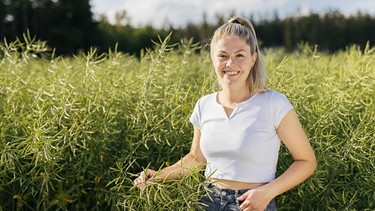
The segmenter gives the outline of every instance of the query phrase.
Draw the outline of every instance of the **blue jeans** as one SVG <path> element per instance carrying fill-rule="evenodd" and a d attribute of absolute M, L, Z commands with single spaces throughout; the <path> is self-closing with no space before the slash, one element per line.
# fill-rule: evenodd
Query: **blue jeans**
<path fill-rule="evenodd" d="M 203 202 L 202 208 L 206 210 L 207 211 L 240 211 L 240 206 L 242 202 L 243 201 L 238 201 L 237 198 L 249 190 L 250 189 L 237 190 L 225 189 L 221 189 L 217 187 L 210 183 L 206 183 L 206 187 L 210 190 L 209 193 L 205 193 L 205 195 L 201 200 L 202 204 Z M 268 205 L 265 210 L 266 211 L 277 211 L 276 205 L 274 199 L 268 204 Z"/>

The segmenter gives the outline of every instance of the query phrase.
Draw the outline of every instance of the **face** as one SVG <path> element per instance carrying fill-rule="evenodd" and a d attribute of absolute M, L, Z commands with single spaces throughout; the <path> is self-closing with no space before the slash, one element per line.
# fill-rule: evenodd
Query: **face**
<path fill-rule="evenodd" d="M 255 52 L 254 55 L 251 55 L 250 46 L 242 39 L 236 36 L 224 36 L 223 38 L 219 39 L 213 47 L 213 51 L 211 56 L 212 60 L 217 76 L 222 87 L 224 88 L 224 86 L 230 87 L 234 86 L 239 87 L 247 87 L 247 79 L 254 64 L 257 56 Z"/>

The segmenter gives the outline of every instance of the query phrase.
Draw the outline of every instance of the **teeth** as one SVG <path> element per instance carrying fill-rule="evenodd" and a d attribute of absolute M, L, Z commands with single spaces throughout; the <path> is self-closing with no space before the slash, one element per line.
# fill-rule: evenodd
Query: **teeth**
<path fill-rule="evenodd" d="M 234 75 L 238 73 L 239 72 L 227 72 L 229 71 L 225 72 L 226 74 L 230 75 Z"/>

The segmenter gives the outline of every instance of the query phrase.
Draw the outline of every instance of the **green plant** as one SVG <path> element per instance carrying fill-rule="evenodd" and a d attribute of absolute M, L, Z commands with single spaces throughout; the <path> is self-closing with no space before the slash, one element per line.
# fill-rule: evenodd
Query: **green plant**
<path fill-rule="evenodd" d="M 145 50 L 139 58 L 113 50 L 99 56 L 94 48 L 85 54 L 69 58 L 56 57 L 48 50 L 35 54 L 37 49 L 47 49 L 43 43 L 25 36 L 26 42 L 17 41 L 0 45 L 0 207 L 5 210 L 175 210 L 197 210 L 203 188 L 204 177 L 201 172 L 194 171 L 181 180 L 148 185 L 144 190 L 137 190 L 131 182 L 139 172 L 148 169 L 156 169 L 175 162 L 190 150 L 192 127 L 188 119 L 197 99 L 215 90 L 215 79 L 208 53 L 186 39 L 175 45 L 168 44 L 169 36 L 156 42 L 153 50 Z M 312 177 L 297 187 L 276 198 L 279 210 L 373 210 L 375 198 L 373 187 L 375 180 L 373 172 L 375 156 L 374 113 L 375 80 L 374 49 L 368 48 L 362 50 L 354 46 L 331 56 L 304 46 L 294 54 L 288 54 L 281 50 L 265 50 L 265 59 L 269 77 L 268 86 L 285 94 L 293 104 L 310 139 L 318 159 L 318 169 Z M 278 174 L 285 170 L 291 161 L 286 149 L 281 148 Z"/>

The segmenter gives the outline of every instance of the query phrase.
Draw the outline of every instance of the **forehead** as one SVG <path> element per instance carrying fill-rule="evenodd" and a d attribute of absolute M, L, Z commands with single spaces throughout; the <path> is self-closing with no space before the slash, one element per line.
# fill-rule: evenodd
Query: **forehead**
<path fill-rule="evenodd" d="M 250 47 L 245 40 L 237 36 L 224 36 L 220 38 L 214 44 L 213 49 L 216 51 L 235 52 L 241 50 L 250 52 Z"/>

